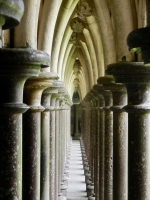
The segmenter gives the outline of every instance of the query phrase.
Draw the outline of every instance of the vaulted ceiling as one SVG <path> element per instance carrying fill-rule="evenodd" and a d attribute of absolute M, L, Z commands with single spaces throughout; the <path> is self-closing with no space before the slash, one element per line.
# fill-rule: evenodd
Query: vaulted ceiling
<path fill-rule="evenodd" d="M 13 47 L 30 47 L 47 52 L 51 58 L 50 68 L 45 70 L 55 72 L 59 75 L 60 80 L 64 81 L 66 87 L 71 96 L 72 96 L 74 92 L 79 92 L 81 100 L 97 81 L 97 78 L 105 75 L 105 69 L 107 65 L 116 62 L 121 61 L 122 57 L 125 56 L 127 60 L 140 60 L 140 55 L 136 56 L 134 53 L 130 52 L 126 43 L 127 36 L 132 30 L 146 26 L 146 0 L 67 0 L 24 0 L 25 10 L 22 20 L 19 26 L 12 30 L 7 30 L 3 32 L 3 45 L 6 47 L 10 46 Z"/>

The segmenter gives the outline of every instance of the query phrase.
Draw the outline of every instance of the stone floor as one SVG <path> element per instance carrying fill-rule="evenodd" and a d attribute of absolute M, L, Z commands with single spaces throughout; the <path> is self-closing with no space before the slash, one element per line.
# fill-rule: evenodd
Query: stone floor
<path fill-rule="evenodd" d="M 80 144 L 79 140 L 73 140 L 72 143 L 71 155 L 70 168 L 69 178 L 67 194 L 67 200 L 85 200 L 89 199 L 87 197 L 86 188 L 85 179 L 82 162 L 81 152 L 80 148 Z"/>

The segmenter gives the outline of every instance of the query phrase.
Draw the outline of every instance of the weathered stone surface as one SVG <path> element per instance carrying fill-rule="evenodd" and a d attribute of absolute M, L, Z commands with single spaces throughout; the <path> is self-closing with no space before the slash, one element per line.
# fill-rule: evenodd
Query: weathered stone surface
<path fill-rule="evenodd" d="M 24 53 L 28 51 L 25 64 L 23 61 L 21 63 L 17 61 L 16 54 L 14 55 L 15 49 L 0 49 L 0 57 L 2 65 L 0 68 L 0 90 L 2 94 L 0 101 L 0 130 L 1 134 L 0 147 L 0 172 L 1 170 L 0 177 L 0 199 L 16 199 L 20 200 L 22 197 L 22 114 L 30 108 L 25 104 L 23 104 L 23 89 L 26 79 L 33 75 L 37 76 L 40 70 L 40 64 L 38 61 L 38 54 L 36 59 L 37 61 L 35 65 L 34 61 L 32 64 L 32 55 L 31 50 L 25 49 L 16 50 L 20 56 L 20 60 L 23 56 L 24 58 Z M 27 60 L 30 60 L 30 67 L 27 63 Z M 34 51 L 35 56 L 37 51 Z"/>
<path fill-rule="evenodd" d="M 48 73 L 40 73 L 38 77 L 33 77 L 27 80 L 24 90 L 24 100 L 29 106 L 30 104 L 30 110 L 24 114 L 24 120 L 23 139 L 24 143 L 23 144 L 23 149 L 25 153 L 23 157 L 23 166 L 24 164 L 23 173 L 23 198 L 26 199 L 40 199 L 40 189 L 41 185 L 40 181 L 41 179 L 40 175 L 41 151 L 41 112 L 45 109 L 41 104 L 41 100 L 42 92 L 47 88 L 51 86 L 53 81 L 52 74 Z"/>
<path fill-rule="evenodd" d="M 30 48 L 16 48 L 8 49 L 10 48 L 6 48 L 4 49 L 0 49 L 0 61 L 3 65 L 7 66 L 7 68 L 3 67 L 0 69 L 3 71 L 7 71 L 11 73 L 15 72 L 19 74 L 21 72 L 22 68 L 24 69 L 28 67 L 30 69 L 29 73 L 32 73 L 33 71 L 33 77 L 34 75 L 34 71 L 38 68 L 39 70 L 39 64 L 40 66 L 40 67 L 45 66 L 49 67 L 50 59 L 49 55 L 42 51 L 37 50 Z M 15 64 L 15 68 L 10 66 L 14 66 Z M 30 68 L 30 65 L 32 65 L 32 68 Z M 8 67 L 9 71 L 7 69 Z M 34 68 L 33 66 L 34 63 Z M 4 58 L 5 56 L 5 60 Z"/>
<path fill-rule="evenodd" d="M 104 89 L 108 89 L 112 92 L 113 102 L 113 107 L 112 105 L 111 109 L 113 112 L 113 199 L 127 200 L 128 190 L 128 184 L 127 186 L 128 180 L 128 164 L 127 166 L 128 160 L 128 131 L 127 133 L 128 126 L 127 119 L 128 121 L 127 114 L 122 108 L 127 104 L 127 94 L 125 86 L 121 84 L 114 84 L 116 83 L 112 84 L 104 85 Z"/>
<path fill-rule="evenodd" d="M 0 15 L 5 17 L 5 22 L 3 26 L 1 27 L 4 29 L 9 29 L 14 27 L 18 25 L 20 21 L 24 11 L 24 4 L 22 0 L 14 0 L 12 1 L 8 0 L 4 0 L 6 1 L 1 1 L 0 4 Z"/>
<path fill-rule="evenodd" d="M 105 126 L 104 145 L 104 157 L 105 155 L 104 164 L 104 199 L 112 200 L 113 198 L 113 114 L 110 108 L 112 106 L 113 102 L 112 95 L 111 91 L 106 89 L 106 91 L 104 86 L 106 85 L 114 82 L 114 78 L 110 76 L 105 76 L 107 77 L 100 77 L 97 82 L 99 83 L 97 84 L 103 84 L 104 93 L 103 94 L 105 101 L 105 105 L 104 109 L 105 113 Z"/>
<path fill-rule="evenodd" d="M 40 196 L 41 200 L 44 200 L 49 199 L 50 192 L 49 191 L 49 187 L 50 169 L 50 164 L 49 166 L 50 160 L 50 112 L 54 110 L 54 107 L 50 105 L 52 93 L 50 88 L 48 88 L 43 92 L 41 101 L 42 105 L 45 109 L 41 114 L 41 194 Z M 47 77 L 49 75 L 50 77 L 49 78 L 53 80 L 59 79 L 58 78 L 57 74 L 54 73 L 47 73 Z"/>
<path fill-rule="evenodd" d="M 149 102 L 150 96 L 150 67 L 145 66 L 141 63 L 124 62 L 117 65 L 114 64 L 108 67 L 107 72 L 113 74 L 115 78 L 116 82 L 122 83 L 126 86 L 128 95 L 128 104 L 123 108 L 128 114 L 128 126 L 129 124 L 128 131 L 128 151 L 129 155 L 128 160 L 128 173 L 129 177 L 128 184 L 128 199 L 138 200 L 142 200 L 144 199 L 148 200 L 150 198 L 150 194 L 149 190 L 150 184 L 149 182 L 150 178 L 149 170 L 150 162 L 150 143 L 149 145 L 150 137 L 150 129 L 149 125 L 150 115 L 150 106 Z"/>

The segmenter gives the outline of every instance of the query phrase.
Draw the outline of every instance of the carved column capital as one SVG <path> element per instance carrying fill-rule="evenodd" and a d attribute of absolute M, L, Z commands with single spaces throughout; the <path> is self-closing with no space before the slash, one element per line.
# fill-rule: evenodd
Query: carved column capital
<path fill-rule="evenodd" d="M 79 17 L 76 17 L 72 19 L 70 23 L 70 26 L 73 31 L 73 32 L 78 33 L 82 33 L 82 32 L 85 27 L 84 23 L 83 22 Z"/>

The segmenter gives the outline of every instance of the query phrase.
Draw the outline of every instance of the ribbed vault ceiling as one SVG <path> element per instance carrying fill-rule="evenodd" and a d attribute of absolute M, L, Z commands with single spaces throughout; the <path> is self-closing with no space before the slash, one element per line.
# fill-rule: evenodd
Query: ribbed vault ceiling
<path fill-rule="evenodd" d="M 4 46 L 7 47 L 13 44 L 13 47 L 27 47 L 27 46 L 47 52 L 51 57 L 51 63 L 50 68 L 46 71 L 53 71 L 59 73 L 60 80 L 64 81 L 65 85 L 71 96 L 73 95 L 74 91 L 77 91 L 82 99 L 86 94 L 97 81 L 98 76 L 104 76 L 105 72 L 105 67 L 109 64 L 120 61 L 124 55 L 128 61 L 137 59 L 140 60 L 140 54 L 138 57 L 129 52 L 126 42 L 127 35 L 133 30 L 141 27 L 145 27 L 146 23 L 146 19 L 145 0 L 79 0 L 24 0 L 25 6 L 25 13 L 19 26 L 14 29 L 13 36 L 10 37 L 10 31 L 4 31 L 3 38 L 4 36 Z"/>

